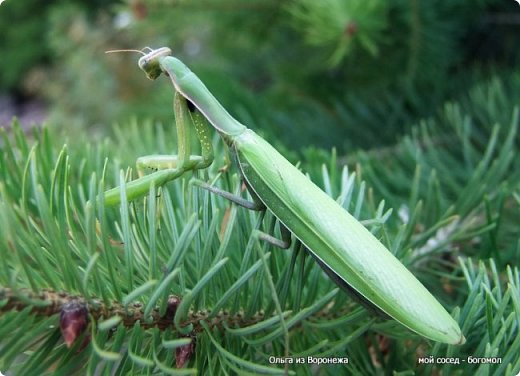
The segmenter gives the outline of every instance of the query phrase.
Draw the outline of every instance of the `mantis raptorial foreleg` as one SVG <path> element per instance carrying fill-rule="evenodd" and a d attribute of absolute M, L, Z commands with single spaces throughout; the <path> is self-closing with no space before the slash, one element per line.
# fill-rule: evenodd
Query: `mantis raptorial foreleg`
<path fill-rule="evenodd" d="M 144 169 L 153 169 L 158 171 L 148 175 L 143 176 L 126 184 L 126 196 L 129 201 L 146 195 L 153 183 L 157 188 L 179 177 L 187 171 L 207 168 L 213 161 L 214 157 L 210 134 L 210 130 L 207 121 L 193 105 L 181 95 L 176 92 L 174 100 L 174 107 L 176 122 L 178 145 L 178 155 L 153 155 L 142 157 L 137 160 L 137 168 L 141 176 Z M 117 205 L 120 201 L 120 187 L 107 191 L 104 195 L 106 205 Z M 201 155 L 191 155 L 191 129 L 194 128 L 201 147 Z"/>
<path fill-rule="evenodd" d="M 187 171 L 207 168 L 212 163 L 214 158 L 208 123 L 202 114 L 185 98 L 176 91 L 174 99 L 174 107 L 178 145 L 178 155 L 151 155 L 138 158 L 136 164 L 139 172 L 142 176 L 145 170 L 152 169 L 158 171 L 141 177 L 126 184 L 126 196 L 129 201 L 143 196 L 147 194 L 152 184 L 158 187 L 179 177 Z M 229 192 L 213 186 L 201 180 L 194 178 L 190 180 L 190 184 L 209 191 L 241 206 L 250 210 L 261 211 L 266 210 L 265 206 L 256 196 L 253 191 L 249 189 L 253 198 L 253 202 Z M 285 249 L 290 246 L 290 232 L 280 223 L 282 239 L 278 239 L 267 233 L 256 230 L 253 236 L 274 246 Z M 105 202 L 110 205 L 114 205 L 120 203 L 120 187 L 105 192 Z M 201 146 L 201 155 L 191 155 L 191 133 L 193 127 Z"/>
<path fill-rule="evenodd" d="M 151 155 L 138 158 L 136 164 L 137 168 L 140 173 L 147 169 L 163 170 L 164 169 L 177 169 L 190 170 L 203 169 L 207 167 L 212 163 L 214 158 L 209 129 L 207 121 L 191 103 L 179 94 L 175 92 L 174 107 L 176 122 L 178 145 L 178 155 Z M 191 155 L 191 127 L 195 129 L 197 137 L 201 146 L 201 155 Z"/>
<path fill-rule="evenodd" d="M 151 155 L 138 158 L 136 164 L 139 174 L 143 175 L 145 170 L 152 169 L 157 171 L 139 178 L 126 184 L 126 196 L 129 201 L 143 196 L 147 194 L 152 184 L 158 187 L 179 177 L 187 171 L 207 168 L 212 163 L 214 158 L 208 124 L 206 119 L 191 103 L 176 91 L 174 99 L 174 107 L 178 145 L 178 155 Z M 190 180 L 190 184 L 209 191 L 241 206 L 250 210 L 265 211 L 265 206 L 256 196 L 253 191 L 249 188 L 254 201 L 248 200 L 229 192 L 213 186 L 201 180 L 194 178 Z M 259 239 L 279 248 L 285 249 L 290 246 L 290 232 L 280 223 L 282 239 L 278 239 L 271 235 L 257 230 L 253 235 Z M 105 202 L 111 205 L 120 203 L 120 187 L 105 192 Z M 191 133 L 193 127 L 201 146 L 201 155 L 191 155 Z"/>

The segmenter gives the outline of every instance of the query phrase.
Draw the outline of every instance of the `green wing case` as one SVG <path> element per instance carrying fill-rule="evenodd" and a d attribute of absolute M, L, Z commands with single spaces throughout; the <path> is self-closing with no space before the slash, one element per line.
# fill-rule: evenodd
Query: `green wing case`
<path fill-rule="evenodd" d="M 466 341 L 457 323 L 443 307 L 401 262 L 358 221 L 313 183 L 268 143 L 249 129 L 234 138 L 232 147 L 236 152 L 241 170 L 249 185 L 271 212 L 319 259 L 349 285 L 377 307 L 402 324 L 421 335 L 436 341 L 452 344 L 462 344 Z"/>

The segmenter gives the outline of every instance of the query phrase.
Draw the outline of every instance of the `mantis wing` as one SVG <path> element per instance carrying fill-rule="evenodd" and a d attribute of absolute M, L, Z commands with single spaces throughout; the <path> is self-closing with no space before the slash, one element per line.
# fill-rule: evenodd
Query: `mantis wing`
<path fill-rule="evenodd" d="M 251 130 L 247 130 L 241 135 L 234 137 L 232 146 L 237 155 L 241 170 L 250 187 L 267 207 L 322 263 L 367 300 L 399 322 L 422 336 L 441 342 L 452 344 L 462 344 L 466 341 L 458 325 L 445 309 L 399 260 L 359 222 L 320 189 L 281 155 L 268 143 Z"/>

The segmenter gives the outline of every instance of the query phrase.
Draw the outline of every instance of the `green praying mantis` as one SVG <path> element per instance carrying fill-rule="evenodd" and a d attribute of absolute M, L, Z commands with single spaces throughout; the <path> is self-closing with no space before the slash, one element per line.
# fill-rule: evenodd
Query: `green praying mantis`
<path fill-rule="evenodd" d="M 172 56 L 170 48 L 159 48 L 143 55 L 138 64 L 150 79 L 155 79 L 163 73 L 170 78 L 175 90 L 174 107 L 178 138 L 178 156 L 151 156 L 138 159 L 138 167 L 151 167 L 157 171 L 125 184 L 127 200 L 133 200 L 147 194 L 152 184 L 157 187 L 179 177 L 187 171 L 207 168 L 214 161 L 211 140 L 211 126 L 217 131 L 229 149 L 232 159 L 238 168 L 253 201 L 232 194 L 197 179 L 194 184 L 251 210 L 270 210 L 280 223 L 282 240 L 258 230 L 257 237 L 281 248 L 288 248 L 291 239 L 290 232 L 301 242 L 332 280 L 363 303 L 394 319 L 418 334 L 435 341 L 451 344 L 463 344 L 465 339 L 458 324 L 443 307 L 400 261 L 370 232 L 358 221 L 313 183 L 266 141 L 231 116 L 200 80 L 183 62 Z M 121 188 L 117 187 L 106 192 L 104 196 L 106 205 L 115 205 L 120 202 Z M 194 129 L 201 146 L 201 155 L 190 155 L 190 129 Z"/>

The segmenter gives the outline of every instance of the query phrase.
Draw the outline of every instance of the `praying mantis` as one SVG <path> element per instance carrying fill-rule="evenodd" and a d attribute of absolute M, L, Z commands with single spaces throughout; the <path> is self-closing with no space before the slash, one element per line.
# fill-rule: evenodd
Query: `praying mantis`
<path fill-rule="evenodd" d="M 151 50 L 140 58 L 138 64 L 150 80 L 156 79 L 163 73 L 170 78 L 175 90 L 174 105 L 178 139 L 178 156 L 153 156 L 138 158 L 138 167 L 151 167 L 157 171 L 125 184 L 126 199 L 133 200 L 147 194 L 152 185 L 157 187 L 181 176 L 187 171 L 208 168 L 214 159 L 211 138 L 211 128 L 215 129 L 227 146 L 253 201 L 232 194 L 199 180 L 194 180 L 195 185 L 221 196 L 250 210 L 269 210 L 279 220 L 282 240 L 256 229 L 258 238 L 281 248 L 288 248 L 291 240 L 291 234 L 300 241 L 332 280 L 363 303 L 392 318 L 416 333 L 431 340 L 449 344 L 463 344 L 465 339 L 458 324 L 435 298 L 416 278 L 374 235 L 262 138 L 232 117 L 194 73 L 182 62 L 173 56 L 168 47 Z M 105 204 L 115 205 L 120 202 L 121 188 L 117 187 L 104 193 Z M 201 146 L 201 155 L 190 155 L 190 129 L 194 129 Z"/>

